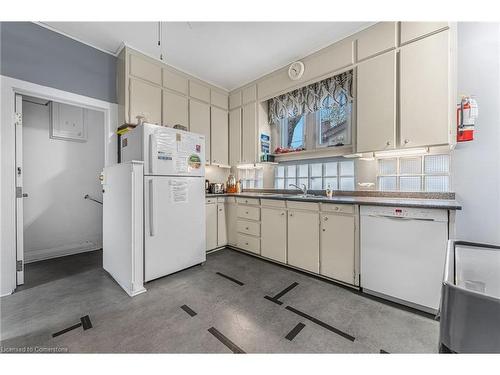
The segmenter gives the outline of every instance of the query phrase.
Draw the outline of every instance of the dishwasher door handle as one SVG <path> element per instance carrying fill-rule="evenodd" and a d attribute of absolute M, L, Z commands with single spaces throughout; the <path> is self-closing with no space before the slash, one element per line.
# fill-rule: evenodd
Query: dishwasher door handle
<path fill-rule="evenodd" d="M 424 218 L 404 217 L 391 216 L 387 215 L 366 215 L 370 217 L 381 218 L 386 218 L 394 220 L 398 220 L 415 221 L 419 221 L 434 222 L 435 220 L 436 219 Z"/>

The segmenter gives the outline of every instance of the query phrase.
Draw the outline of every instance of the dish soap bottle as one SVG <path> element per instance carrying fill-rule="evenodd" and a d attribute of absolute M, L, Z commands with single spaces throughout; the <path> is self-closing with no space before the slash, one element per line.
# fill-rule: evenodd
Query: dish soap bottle
<path fill-rule="evenodd" d="M 332 198 L 333 194 L 333 192 L 330 186 L 330 184 L 328 184 L 326 191 L 326 195 L 328 198 Z"/>

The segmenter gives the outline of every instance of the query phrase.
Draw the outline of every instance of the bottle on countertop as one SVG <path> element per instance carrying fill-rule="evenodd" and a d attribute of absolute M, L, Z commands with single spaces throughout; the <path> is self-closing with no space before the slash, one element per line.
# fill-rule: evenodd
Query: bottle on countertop
<path fill-rule="evenodd" d="M 241 179 L 237 181 L 236 186 L 236 193 L 241 193 Z"/>
<path fill-rule="evenodd" d="M 328 198 L 332 198 L 333 194 L 333 192 L 329 183 L 326 190 L 326 195 Z"/>

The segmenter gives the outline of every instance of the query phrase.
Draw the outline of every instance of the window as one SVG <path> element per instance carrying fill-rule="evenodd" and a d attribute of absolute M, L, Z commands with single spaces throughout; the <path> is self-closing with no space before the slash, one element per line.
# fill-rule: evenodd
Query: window
<path fill-rule="evenodd" d="M 432 155 L 394 158 L 378 160 L 378 174 L 377 179 L 378 185 L 378 189 L 384 191 L 396 191 L 417 192 L 421 191 L 430 192 L 444 192 L 449 191 L 450 170 L 449 165 L 449 155 L 445 154 L 441 155 Z"/>
<path fill-rule="evenodd" d="M 281 144 L 286 147 L 296 149 L 305 148 L 305 128 L 306 130 L 305 121 L 305 115 L 295 117 L 283 119 L 281 123 L 281 137 L 282 139 Z"/>
<path fill-rule="evenodd" d="M 345 94 L 341 94 L 341 97 L 338 99 L 340 104 L 336 103 L 329 95 L 324 101 L 324 108 L 317 111 L 317 146 L 338 146 L 351 144 L 351 103 Z"/>
<path fill-rule="evenodd" d="M 281 164 L 275 168 L 275 183 L 274 185 L 276 189 L 296 189 L 289 184 L 294 184 L 300 186 L 304 183 L 309 190 L 323 190 L 329 188 L 333 190 L 355 190 L 355 183 L 354 160 L 332 159 L 334 160 L 313 161 L 308 163 L 290 164 Z"/>
<path fill-rule="evenodd" d="M 263 188 L 263 169 L 259 168 L 251 168 L 247 169 L 238 169 L 238 176 L 241 181 L 242 188 L 247 189 L 259 188 Z"/>

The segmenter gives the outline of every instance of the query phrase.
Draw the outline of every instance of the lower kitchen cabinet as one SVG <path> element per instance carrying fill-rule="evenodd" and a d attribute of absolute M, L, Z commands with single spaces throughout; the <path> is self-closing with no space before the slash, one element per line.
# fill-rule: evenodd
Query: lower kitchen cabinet
<path fill-rule="evenodd" d="M 236 246 L 237 244 L 237 207 L 236 202 L 234 197 L 226 197 L 226 218 L 227 238 L 227 242 L 229 245 Z"/>
<path fill-rule="evenodd" d="M 320 248 L 320 274 L 327 277 L 350 284 L 355 284 L 355 216 L 338 214 L 322 213 L 321 216 Z"/>
<path fill-rule="evenodd" d="M 227 245 L 227 237 L 226 214 L 225 205 L 222 201 L 222 203 L 217 203 L 217 247 L 219 247 Z"/>
<path fill-rule="evenodd" d="M 288 264 L 315 273 L 319 273 L 319 213 L 316 211 L 309 211 L 289 210 L 288 215 Z"/>
<path fill-rule="evenodd" d="M 261 207 L 261 256 L 268 258 L 284 263 L 286 263 L 287 257 L 287 213 L 285 209 L 280 209 Z"/>
<path fill-rule="evenodd" d="M 206 208 L 206 251 L 211 250 L 217 248 L 217 238 L 218 234 L 217 225 L 218 214 L 217 209 L 217 204 L 215 203 L 215 199 L 207 199 Z"/>

